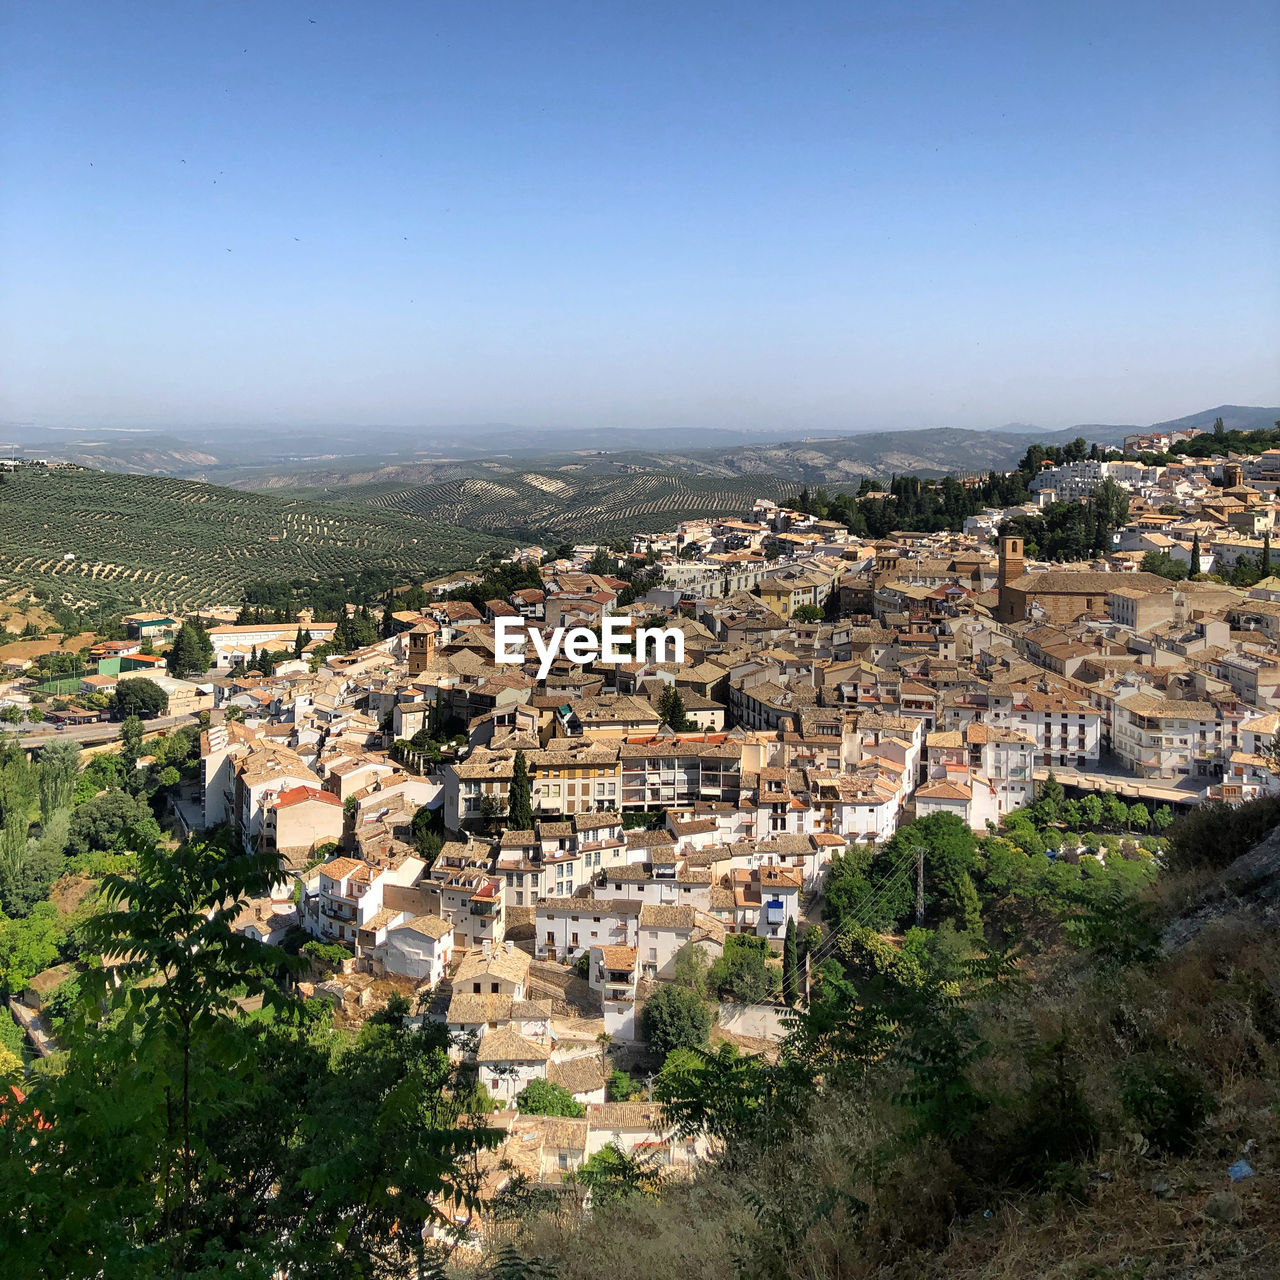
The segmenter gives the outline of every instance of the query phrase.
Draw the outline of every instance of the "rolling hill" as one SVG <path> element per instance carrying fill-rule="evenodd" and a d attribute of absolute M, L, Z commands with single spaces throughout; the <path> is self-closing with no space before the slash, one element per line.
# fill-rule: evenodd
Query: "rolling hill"
<path fill-rule="evenodd" d="M 885 477 L 896 471 L 930 475 L 1013 466 L 1030 443 L 1061 443 L 1078 435 L 1114 445 L 1128 432 L 1192 426 L 1207 428 L 1221 415 L 1229 430 L 1270 427 L 1280 415 L 1280 408 L 1223 405 L 1150 427 L 1089 424 L 1052 432 L 1021 422 L 990 429 L 846 430 L 813 435 L 773 428 L 730 430 L 654 427 L 647 429 L 526 427 L 496 424 L 421 427 L 319 426 L 305 430 L 277 425 L 186 428 L 169 432 L 115 428 L 93 431 L 0 424 L 1 452 L 69 461 L 97 469 L 186 477 L 248 489 L 387 484 L 405 487 L 460 478 L 568 466 L 599 474 L 676 469 L 692 475 L 717 476 L 771 474 L 804 482 L 833 484 L 867 475 Z"/>
<path fill-rule="evenodd" d="M 489 533 L 553 542 L 615 538 L 636 531 L 658 531 L 673 528 L 679 521 L 709 516 L 745 514 L 758 495 L 779 500 L 797 495 L 802 485 L 765 476 L 759 479 L 698 477 L 668 471 L 596 476 L 544 470 L 462 478 L 402 488 L 378 484 L 339 492 L 376 508 L 394 510 L 436 521 L 446 521 Z"/>
<path fill-rule="evenodd" d="M 258 578 L 310 579 L 382 568 L 409 581 L 467 566 L 501 544 L 484 534 L 380 507 L 249 493 L 190 481 L 75 469 L 26 467 L 0 483 L 0 596 L 11 598 L 21 590 L 47 589 L 50 599 L 78 608 L 108 600 L 145 608 L 187 610 L 219 604 L 235 606 L 245 583 Z"/>

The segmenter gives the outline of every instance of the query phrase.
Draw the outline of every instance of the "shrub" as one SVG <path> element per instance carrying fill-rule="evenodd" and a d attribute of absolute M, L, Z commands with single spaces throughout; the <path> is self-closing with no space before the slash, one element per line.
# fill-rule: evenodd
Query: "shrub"
<path fill-rule="evenodd" d="M 1187 1068 L 1166 1060 L 1151 1058 L 1125 1066 L 1120 1075 L 1120 1099 L 1124 1115 L 1155 1149 L 1177 1155 L 1190 1150 L 1203 1126 L 1216 1107 L 1216 1101 L 1199 1075 Z"/>
<path fill-rule="evenodd" d="M 523 1114 L 533 1114 L 579 1118 L 585 1115 L 585 1109 L 565 1087 L 542 1079 L 536 1079 L 529 1082 L 516 1098 L 517 1109 Z"/>
<path fill-rule="evenodd" d="M 1280 821 L 1280 796 L 1265 796 L 1237 806 L 1218 801 L 1205 802 L 1177 818 L 1167 832 L 1167 863 L 1171 870 L 1182 871 L 1200 868 L 1223 868 L 1253 847 Z"/>
<path fill-rule="evenodd" d="M 629 1074 L 615 1068 L 610 1074 L 606 1086 L 606 1092 L 607 1100 L 611 1102 L 628 1101 L 640 1091 L 636 1082 Z"/>
<path fill-rule="evenodd" d="M 707 976 L 708 987 L 722 998 L 729 998 L 745 1004 L 760 1003 L 778 989 L 779 981 L 777 973 L 768 966 L 768 946 L 764 939 L 752 935 L 734 934 L 725 938 L 724 953 L 711 966 Z"/>
<path fill-rule="evenodd" d="M 326 944 L 314 939 L 302 946 L 301 953 L 313 960 L 317 967 L 332 972 L 338 970 L 351 957 L 351 953 L 339 943 Z"/>

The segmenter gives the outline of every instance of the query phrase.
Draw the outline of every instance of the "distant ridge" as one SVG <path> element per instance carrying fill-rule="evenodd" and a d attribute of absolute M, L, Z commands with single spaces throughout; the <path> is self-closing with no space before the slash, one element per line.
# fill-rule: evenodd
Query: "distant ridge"
<path fill-rule="evenodd" d="M 555 466 L 571 462 L 616 475 L 626 469 L 686 468 L 697 475 L 729 477 L 770 471 L 781 478 L 823 482 L 912 471 L 925 476 L 1013 466 L 1030 442 L 1059 443 L 1081 435 L 1104 444 L 1119 444 L 1126 434 L 1166 429 L 1209 428 L 1219 415 L 1228 429 L 1247 430 L 1269 427 L 1280 417 L 1280 407 L 1223 405 L 1147 426 L 1094 423 L 1050 432 L 1029 423 L 1008 423 L 991 429 L 929 428 L 906 430 L 701 429 L 658 426 L 649 429 L 528 427 L 492 423 L 419 428 L 327 426 L 308 430 L 271 427 L 194 428 L 180 432 L 111 428 L 45 428 L 22 424 L 0 425 L 0 447 L 27 456 L 48 456 L 106 470 L 199 479 L 240 488 L 321 487 L 377 483 L 416 484 L 533 466 Z"/>

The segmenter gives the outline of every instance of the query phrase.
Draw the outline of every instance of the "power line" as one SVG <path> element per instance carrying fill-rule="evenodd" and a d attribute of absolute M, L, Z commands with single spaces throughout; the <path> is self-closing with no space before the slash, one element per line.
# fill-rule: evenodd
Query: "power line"
<path fill-rule="evenodd" d="M 908 881 L 915 870 L 914 861 L 900 866 L 881 886 L 876 892 L 861 905 L 857 913 L 847 919 L 810 953 L 814 963 L 821 963 L 834 949 L 846 930 L 865 925 L 874 911 Z"/>

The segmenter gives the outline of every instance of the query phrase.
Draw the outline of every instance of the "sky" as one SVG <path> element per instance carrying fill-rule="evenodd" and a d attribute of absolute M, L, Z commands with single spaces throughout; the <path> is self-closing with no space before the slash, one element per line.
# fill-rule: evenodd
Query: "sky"
<path fill-rule="evenodd" d="M 699 2 L 235 0 L 131 3 L 126 0 L 0 0 L 0 422 L 179 429 L 185 424 L 418 426 L 504 422 L 528 426 L 785 428 L 807 433 L 884 428 L 1153 422 L 1221 404 L 1280 404 L 1280 7 L 1273 0 L 1076 2 Z"/>

